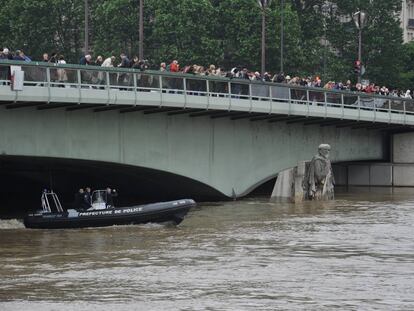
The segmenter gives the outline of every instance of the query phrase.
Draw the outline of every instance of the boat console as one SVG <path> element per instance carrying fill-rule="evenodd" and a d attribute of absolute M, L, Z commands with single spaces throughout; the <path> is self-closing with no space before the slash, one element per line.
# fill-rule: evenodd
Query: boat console
<path fill-rule="evenodd" d="M 88 211 L 97 210 L 102 210 L 107 209 L 107 192 L 104 190 L 95 190 L 97 191 L 93 191 L 92 198 L 92 207 L 88 209 Z"/>

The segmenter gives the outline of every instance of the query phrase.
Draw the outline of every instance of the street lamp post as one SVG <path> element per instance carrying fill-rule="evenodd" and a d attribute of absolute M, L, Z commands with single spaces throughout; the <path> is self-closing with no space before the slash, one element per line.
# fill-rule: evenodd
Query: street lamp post
<path fill-rule="evenodd" d="M 365 26 L 366 20 L 366 13 L 362 11 L 359 11 L 355 13 L 354 12 L 353 17 L 356 26 L 358 30 L 358 62 L 360 67 L 358 73 L 358 83 L 361 83 L 362 77 L 362 71 L 363 67 L 362 62 L 362 31 Z"/>
<path fill-rule="evenodd" d="M 144 13 L 144 0 L 139 0 L 139 56 L 140 60 L 143 60 L 144 58 L 144 51 L 143 47 L 144 41 L 144 23 L 143 19 Z"/>
<path fill-rule="evenodd" d="M 85 0 L 85 5 L 84 3 L 85 8 L 84 27 L 85 27 L 84 32 L 84 38 L 85 42 L 84 43 L 85 55 L 89 53 L 89 5 L 88 0 Z"/>
<path fill-rule="evenodd" d="M 324 42 L 323 63 L 323 75 L 325 81 L 327 77 L 327 55 L 328 49 L 327 28 L 327 18 L 332 16 L 335 15 L 338 8 L 336 4 L 332 3 L 325 3 L 321 6 L 317 5 L 314 6 L 314 10 L 318 12 L 321 12 L 323 16 L 324 36 Z"/>
<path fill-rule="evenodd" d="M 257 0 L 258 4 L 262 11 L 262 28 L 261 49 L 261 74 L 262 80 L 264 77 L 264 73 L 266 72 L 265 68 L 266 56 L 266 28 L 265 30 L 266 24 L 266 9 L 270 6 L 271 0 Z"/>
<path fill-rule="evenodd" d="M 280 41 L 281 39 L 280 46 L 280 71 L 281 73 L 284 72 L 284 6 L 285 0 L 281 0 L 281 30 Z"/>

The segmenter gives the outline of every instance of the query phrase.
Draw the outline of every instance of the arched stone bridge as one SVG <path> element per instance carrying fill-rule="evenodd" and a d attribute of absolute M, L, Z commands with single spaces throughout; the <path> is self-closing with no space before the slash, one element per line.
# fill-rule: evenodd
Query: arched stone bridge
<path fill-rule="evenodd" d="M 334 162 L 373 160 L 387 160 L 389 156 L 389 141 L 392 133 L 409 130 L 414 126 L 414 102 L 406 100 L 351 93 L 236 80 L 179 75 L 95 67 L 63 66 L 16 62 L 0 64 L 0 106 L 0 154 L 4 156 L 17 156 L 85 160 L 119 164 L 155 170 L 183 176 L 206 185 L 229 197 L 242 197 L 261 184 L 275 177 L 279 172 L 313 156 L 319 143 L 330 143 L 333 149 L 332 157 Z M 23 90 L 12 90 L 6 74 L 10 64 L 25 72 Z M 59 81 L 64 69 L 67 80 Z"/>

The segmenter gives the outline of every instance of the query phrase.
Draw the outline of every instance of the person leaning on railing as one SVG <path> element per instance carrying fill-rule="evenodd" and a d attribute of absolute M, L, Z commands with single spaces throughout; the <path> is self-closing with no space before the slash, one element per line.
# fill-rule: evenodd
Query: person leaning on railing
<path fill-rule="evenodd" d="M 81 72 L 82 83 L 92 84 L 93 83 L 92 79 L 92 75 L 90 72 L 85 70 Z M 86 66 L 91 65 L 92 56 L 89 54 L 87 54 L 80 58 L 80 65 L 82 65 Z"/>
<path fill-rule="evenodd" d="M 5 67 L 6 66 L 1 66 L 0 69 L 0 80 L 6 81 L 11 79 L 11 75 L 10 68 L 9 66 Z M 2 48 L 0 52 L 0 60 L 13 60 L 13 57 L 8 48 Z M 3 83 L 7 83 L 9 82 L 5 82 Z"/>
<path fill-rule="evenodd" d="M 122 53 L 120 54 L 121 62 L 118 66 L 120 68 L 130 68 L 131 66 L 131 62 L 125 53 Z M 129 76 L 128 74 L 123 72 L 118 74 L 118 84 L 121 85 L 129 85 Z"/>
<path fill-rule="evenodd" d="M 0 59 L 3 60 L 13 60 L 13 56 L 10 52 L 8 48 L 3 48 L 0 52 Z"/>
<path fill-rule="evenodd" d="M 109 68 L 114 67 L 114 63 L 116 59 L 116 58 L 113 54 L 112 56 L 105 59 L 102 64 L 101 67 Z M 99 71 L 98 76 L 98 84 L 105 84 L 106 80 L 106 73 L 103 71 Z"/>
<path fill-rule="evenodd" d="M 42 62 L 49 62 L 49 57 L 48 53 L 43 53 L 42 58 Z"/>
<path fill-rule="evenodd" d="M 103 58 L 100 54 L 96 59 L 94 63 L 95 66 L 101 66 L 103 63 Z"/>
<path fill-rule="evenodd" d="M 90 65 L 91 63 L 92 56 L 89 54 L 84 55 L 86 56 L 81 57 L 80 61 L 80 65 Z"/>
<path fill-rule="evenodd" d="M 169 71 L 171 72 L 175 72 L 175 73 L 179 72 L 180 68 L 180 66 L 177 60 L 172 60 L 174 61 L 170 64 L 169 69 L 170 67 Z"/>
<path fill-rule="evenodd" d="M 167 67 L 165 62 L 162 62 L 160 65 L 160 69 L 158 69 L 162 72 L 163 72 L 167 71 Z"/>
<path fill-rule="evenodd" d="M 65 69 L 61 68 L 58 68 L 57 71 L 58 82 L 65 83 L 67 83 L 68 79 L 67 73 Z M 66 62 L 63 55 L 60 55 L 59 58 L 58 64 L 61 65 L 61 64 L 64 65 L 66 64 Z M 64 85 L 61 85 L 61 87 L 64 87 Z"/>
<path fill-rule="evenodd" d="M 23 51 L 21 50 L 17 50 L 13 59 L 14 60 L 20 61 L 31 62 L 31 58 L 25 55 Z"/>
<path fill-rule="evenodd" d="M 140 87 L 144 87 L 148 88 L 152 86 L 153 80 L 153 76 L 141 74 L 137 74 L 137 85 Z M 147 60 L 140 60 L 138 56 L 134 56 L 131 68 L 138 70 L 142 72 L 146 71 L 149 67 L 148 62 Z"/>
<path fill-rule="evenodd" d="M 169 66 L 169 71 L 173 73 L 178 73 L 180 70 L 180 66 L 177 60 L 173 60 L 171 64 Z M 178 83 L 177 79 L 171 78 L 173 79 L 169 79 L 169 88 L 176 90 L 178 87 Z M 172 92 L 174 92 L 173 90 Z"/>

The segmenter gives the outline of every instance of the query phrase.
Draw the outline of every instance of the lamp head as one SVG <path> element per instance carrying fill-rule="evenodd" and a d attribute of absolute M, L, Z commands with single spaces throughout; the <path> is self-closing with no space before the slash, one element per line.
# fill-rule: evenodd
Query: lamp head
<path fill-rule="evenodd" d="M 270 6 L 272 0 L 257 0 L 258 4 L 261 9 L 265 9 Z"/>
<path fill-rule="evenodd" d="M 353 14 L 353 19 L 357 28 L 359 29 L 363 29 L 366 23 L 367 18 L 367 14 L 366 13 L 362 11 L 359 11 Z"/>

